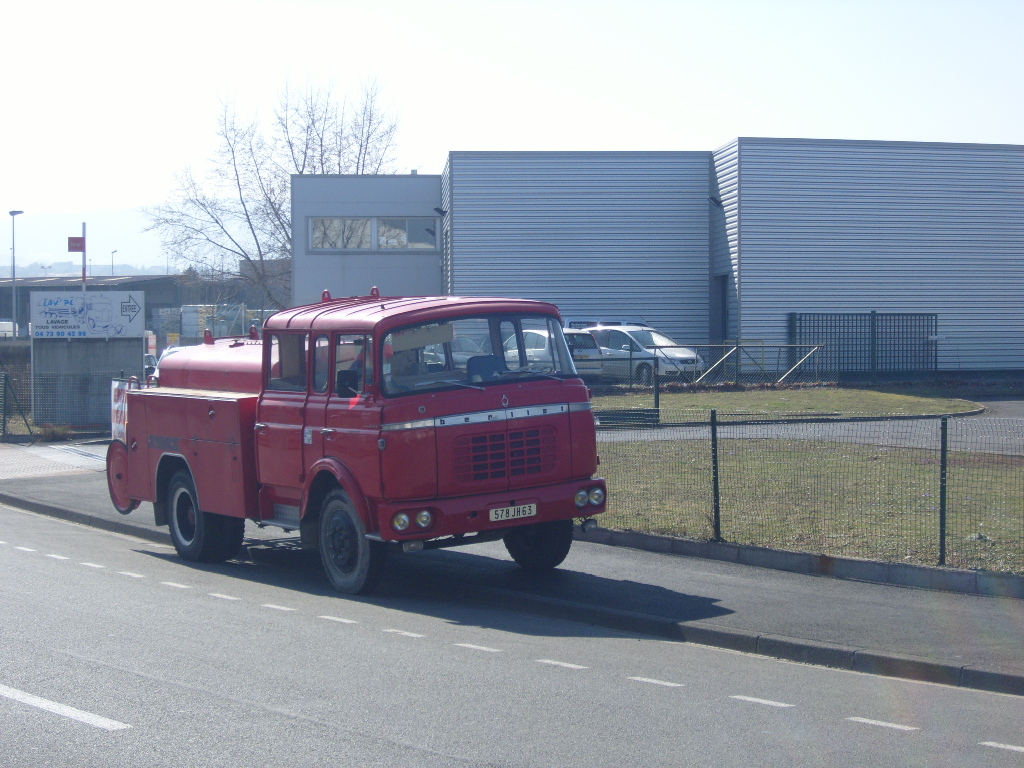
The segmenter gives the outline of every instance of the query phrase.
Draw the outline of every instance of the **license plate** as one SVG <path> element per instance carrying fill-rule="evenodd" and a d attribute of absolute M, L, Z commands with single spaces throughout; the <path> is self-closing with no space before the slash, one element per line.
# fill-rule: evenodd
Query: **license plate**
<path fill-rule="evenodd" d="M 492 509 L 489 512 L 490 521 L 494 522 L 518 519 L 537 515 L 537 508 L 536 504 L 521 505 Z"/>

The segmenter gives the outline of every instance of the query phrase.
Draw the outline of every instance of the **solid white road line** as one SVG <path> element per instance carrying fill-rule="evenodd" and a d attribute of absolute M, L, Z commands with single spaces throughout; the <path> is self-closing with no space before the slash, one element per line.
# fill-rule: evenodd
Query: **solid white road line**
<path fill-rule="evenodd" d="M 396 629 L 384 629 L 383 632 L 395 634 L 405 637 L 416 638 L 422 638 L 426 636 L 424 635 Z"/>
<path fill-rule="evenodd" d="M 628 679 L 639 682 L 670 687 L 684 687 L 684 684 L 648 678 L 642 677 L 629 677 Z"/>
<path fill-rule="evenodd" d="M 159 583 L 160 584 L 179 589 L 189 589 L 192 588 L 188 585 L 173 582 L 165 581 Z"/>
<path fill-rule="evenodd" d="M 589 667 L 554 660 L 540 659 L 536 661 L 540 663 L 570 669 L 583 670 Z"/>
<path fill-rule="evenodd" d="M 906 731 L 912 731 L 919 730 L 919 728 L 910 726 L 858 717 L 845 718 L 850 721 L 877 726 Z"/>
<path fill-rule="evenodd" d="M 295 608 L 287 607 L 274 604 L 262 604 L 261 608 L 264 607 L 275 610 L 288 612 L 297 610 Z"/>
<path fill-rule="evenodd" d="M 502 651 L 499 649 L 493 648 L 477 645 L 465 643 L 456 643 L 455 645 L 459 647 L 486 652 L 497 653 Z"/>
<path fill-rule="evenodd" d="M 95 727 L 110 731 L 120 730 L 132 727 L 123 723 L 36 696 L 15 689 L 0 685 L 0 695 L 27 705 L 41 709 L 88 724 Z"/>
<path fill-rule="evenodd" d="M 979 745 L 1011 751 L 1020 752 L 1024 753 L 1024 746 L 1011 745 L 994 742 L 980 742 Z"/>
<path fill-rule="evenodd" d="M 209 593 L 210 596 L 220 599 L 229 600 L 241 600 L 241 598 L 224 594 L 218 593 Z"/>
<path fill-rule="evenodd" d="M 739 695 L 729 696 L 733 699 L 775 707 L 782 708 L 788 708 L 793 707 L 796 705 L 786 703 Z"/>
<path fill-rule="evenodd" d="M 323 615 L 318 617 L 319 618 L 340 623 L 351 624 L 356 624 L 360 622 L 350 619 L 345 618 Z"/>

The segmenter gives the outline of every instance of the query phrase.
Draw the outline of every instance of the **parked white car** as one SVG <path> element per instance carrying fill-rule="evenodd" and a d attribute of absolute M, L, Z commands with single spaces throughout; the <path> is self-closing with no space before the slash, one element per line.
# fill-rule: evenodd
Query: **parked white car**
<path fill-rule="evenodd" d="M 599 380 L 603 373 L 603 358 L 601 349 L 591 332 L 566 328 L 563 333 L 573 359 L 575 368 L 580 377 L 586 380 Z"/>
<path fill-rule="evenodd" d="M 645 326 L 601 326 L 585 329 L 594 336 L 601 348 L 602 356 L 602 373 L 605 378 L 631 381 L 646 387 L 653 382 L 655 359 L 656 357 L 659 376 L 690 380 L 696 378 L 705 369 L 704 361 L 694 350 L 683 346 L 664 334 Z"/>

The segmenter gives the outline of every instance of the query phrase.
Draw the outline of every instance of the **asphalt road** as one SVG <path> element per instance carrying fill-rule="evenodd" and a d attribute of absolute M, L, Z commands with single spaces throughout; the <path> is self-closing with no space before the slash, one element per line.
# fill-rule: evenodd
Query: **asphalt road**
<path fill-rule="evenodd" d="M 603 629 L 554 617 L 536 617 L 477 604 L 391 595 L 356 600 L 332 594 L 315 572 L 270 562 L 197 567 L 178 560 L 166 546 L 17 511 L 0 509 L 0 598 L 4 607 L 0 647 L 0 748 L 5 764 L 33 766 L 570 766 L 820 766 L 939 765 L 1003 766 L 1024 764 L 1020 698 L 825 669 Z"/>

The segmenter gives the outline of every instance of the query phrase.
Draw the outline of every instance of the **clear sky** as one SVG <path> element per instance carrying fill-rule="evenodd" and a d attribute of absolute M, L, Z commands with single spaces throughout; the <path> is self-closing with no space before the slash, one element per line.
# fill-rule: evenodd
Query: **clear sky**
<path fill-rule="evenodd" d="M 223 100 L 234 100 L 243 113 L 267 117 L 284 86 L 332 85 L 338 93 L 357 96 L 362 83 L 376 79 L 383 103 L 399 118 L 398 169 L 440 174 L 450 150 L 712 150 L 739 136 L 898 140 L 1024 144 L 1024 0 L 337 0 L 0 0 L 0 244 L 0 274 L 10 274 L 11 208 L 26 211 L 16 222 L 17 265 L 68 261 L 67 242 L 86 223 L 94 274 L 109 274 L 112 250 L 118 264 L 165 265 L 167 258 L 154 234 L 144 234 L 138 207 L 164 202 L 175 187 L 175 174 L 190 166 L 198 173 L 215 148 L 216 115 Z"/>

